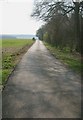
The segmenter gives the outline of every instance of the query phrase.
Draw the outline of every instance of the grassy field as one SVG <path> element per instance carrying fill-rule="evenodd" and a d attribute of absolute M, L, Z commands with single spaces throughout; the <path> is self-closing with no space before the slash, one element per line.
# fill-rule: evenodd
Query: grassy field
<path fill-rule="evenodd" d="M 81 66 L 82 68 L 81 63 L 81 59 L 80 61 L 81 56 L 76 54 L 72 54 L 68 51 L 63 50 L 62 52 L 60 49 L 56 49 L 56 48 L 49 44 L 44 42 L 44 43 L 47 48 L 48 50 L 49 48 L 49 50 L 55 57 L 56 58 L 58 59 L 63 63 L 69 67 L 73 70 L 77 72 L 77 73 L 81 73 Z"/>
<path fill-rule="evenodd" d="M 28 49 L 34 42 L 33 40 L 29 40 L 25 39 L 21 40 L 23 39 L 19 40 L 21 39 L 3 39 L 2 42 L 2 84 L 6 84 L 5 83 L 9 75 L 19 61 L 22 57 L 24 54 Z M 0 83 L 1 85 L 1 81 Z"/>

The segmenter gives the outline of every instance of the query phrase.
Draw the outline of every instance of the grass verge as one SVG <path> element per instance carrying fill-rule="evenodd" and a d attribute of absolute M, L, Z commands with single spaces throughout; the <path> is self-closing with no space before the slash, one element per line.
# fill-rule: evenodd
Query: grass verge
<path fill-rule="evenodd" d="M 54 57 L 60 60 L 60 61 L 69 67 L 73 70 L 78 73 L 81 73 L 81 68 L 83 65 L 81 67 L 81 59 L 80 61 L 81 56 L 74 54 L 73 54 L 69 52 L 64 50 L 62 51 L 59 49 L 58 49 L 55 47 L 45 42 L 44 43 L 44 44 L 49 51 L 54 55 L 52 56 L 56 56 Z"/>
<path fill-rule="evenodd" d="M 3 39 L 2 42 L 2 84 L 4 85 L 5 84 L 8 77 L 11 73 L 15 67 L 22 57 L 27 51 L 34 42 L 33 40 L 29 40 L 23 39 L 24 40 L 20 39 L 22 40 L 18 39 Z M 1 80 L 0 83 L 1 85 Z"/>

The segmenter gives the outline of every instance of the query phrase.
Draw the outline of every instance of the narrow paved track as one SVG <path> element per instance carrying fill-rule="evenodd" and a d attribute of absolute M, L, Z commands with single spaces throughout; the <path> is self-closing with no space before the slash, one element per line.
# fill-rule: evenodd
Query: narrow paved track
<path fill-rule="evenodd" d="M 81 109 L 80 111 L 81 105 L 81 99 L 80 77 L 70 70 L 65 67 L 65 66 L 52 56 L 43 44 L 42 42 L 37 40 L 35 43 L 28 51 L 23 57 L 23 58 L 18 65 L 13 73 L 10 77 L 6 86 L 3 92 L 3 118 L 79 118 L 81 113 Z"/>

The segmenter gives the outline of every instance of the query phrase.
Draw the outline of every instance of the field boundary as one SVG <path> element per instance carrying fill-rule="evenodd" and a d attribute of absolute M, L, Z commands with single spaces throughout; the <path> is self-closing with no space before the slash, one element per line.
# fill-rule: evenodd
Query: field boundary
<path fill-rule="evenodd" d="M 27 44 L 16 52 L 11 55 L 15 55 L 18 57 L 15 57 L 15 60 L 18 59 L 15 64 L 15 66 L 13 66 L 10 72 L 5 80 L 5 81 L 4 85 L 2 80 L 2 91 L 3 91 L 6 85 L 9 78 L 12 74 L 13 72 L 16 68 L 24 55 L 25 53 L 26 55 L 26 53 L 35 42 L 32 43 L 32 44 L 28 46 Z M 17 55 L 17 54 L 18 54 L 19 55 Z M 3 74 L 2 75 L 3 77 Z"/>

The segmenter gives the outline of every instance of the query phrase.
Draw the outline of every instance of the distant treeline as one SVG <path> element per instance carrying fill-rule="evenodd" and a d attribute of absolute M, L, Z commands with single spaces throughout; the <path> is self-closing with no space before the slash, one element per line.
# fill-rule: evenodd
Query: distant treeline
<path fill-rule="evenodd" d="M 39 19 L 41 19 L 46 22 L 45 23 L 42 27 L 37 30 L 37 34 L 36 34 L 39 39 L 47 42 L 54 46 L 55 46 L 60 49 L 63 50 L 64 48 L 70 51 L 71 52 L 75 51 L 80 53 L 81 52 L 83 53 L 82 47 L 83 33 L 83 2 L 67 2 L 64 0 L 62 1 L 64 2 L 58 2 L 58 0 L 51 1 L 49 0 L 46 1 L 44 0 L 43 1 L 41 0 L 40 1 L 36 0 L 35 4 L 34 13 L 33 11 L 32 17 L 35 17 Z"/>
<path fill-rule="evenodd" d="M 36 36 L 35 35 L 25 34 L 7 34 L 9 35 L 5 34 L 7 35 L 4 34 L 2 35 L 0 35 L 0 39 L 17 39 L 15 38 L 22 39 L 32 39 L 33 37 L 36 38 Z"/>

